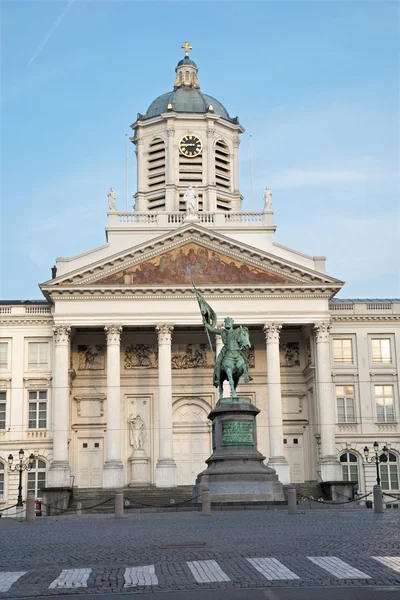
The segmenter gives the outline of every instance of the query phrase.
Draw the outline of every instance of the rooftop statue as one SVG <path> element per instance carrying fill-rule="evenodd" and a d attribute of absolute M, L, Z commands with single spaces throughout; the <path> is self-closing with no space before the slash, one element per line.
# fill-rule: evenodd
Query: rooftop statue
<path fill-rule="evenodd" d="M 108 210 L 109 212 L 116 211 L 116 193 L 112 187 L 111 187 L 109 192 L 107 196 L 108 196 Z"/>
<path fill-rule="evenodd" d="M 196 191 L 190 183 L 184 194 L 183 199 L 185 203 L 186 213 L 188 215 L 197 215 L 197 195 Z"/>
<path fill-rule="evenodd" d="M 246 356 L 243 351 L 251 347 L 248 328 L 242 326 L 234 327 L 234 320 L 230 317 L 225 318 L 224 323 L 224 327 L 220 328 L 216 327 L 217 317 L 215 313 L 206 301 L 202 295 L 193 284 L 193 285 L 203 320 L 203 324 L 206 330 L 214 359 L 215 359 L 215 354 L 212 347 L 208 332 L 220 335 L 224 344 L 215 362 L 214 370 L 213 383 L 215 387 L 219 388 L 219 400 L 223 399 L 223 382 L 228 379 L 230 386 L 232 399 L 237 400 L 238 398 L 236 390 L 241 376 L 243 375 L 245 384 L 252 380 L 248 371 L 248 361 Z"/>
<path fill-rule="evenodd" d="M 268 211 L 272 210 L 272 193 L 268 186 L 267 185 L 263 194 L 264 206 L 264 211 Z"/>

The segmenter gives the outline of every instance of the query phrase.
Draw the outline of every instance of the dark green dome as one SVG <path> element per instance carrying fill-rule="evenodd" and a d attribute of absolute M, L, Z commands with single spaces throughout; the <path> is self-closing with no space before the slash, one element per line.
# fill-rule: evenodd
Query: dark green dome
<path fill-rule="evenodd" d="M 155 117 L 168 112 L 168 105 L 172 104 L 172 112 L 183 113 L 204 114 L 210 112 L 221 117 L 226 120 L 235 123 L 235 119 L 231 118 L 227 110 L 219 101 L 195 88 L 179 88 L 175 90 L 164 94 L 155 99 L 149 107 L 144 116 L 145 119 Z M 208 109 L 211 104 L 213 108 L 213 112 Z"/>
<path fill-rule="evenodd" d="M 196 63 L 187 56 L 184 57 L 184 58 L 177 63 L 177 67 L 185 65 L 190 65 L 195 67 L 196 69 L 197 67 Z"/>

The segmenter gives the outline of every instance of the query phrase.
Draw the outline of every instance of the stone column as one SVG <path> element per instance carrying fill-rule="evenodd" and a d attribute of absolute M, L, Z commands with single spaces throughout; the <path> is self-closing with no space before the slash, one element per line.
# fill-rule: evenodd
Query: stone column
<path fill-rule="evenodd" d="M 331 373 L 330 356 L 329 333 L 331 325 L 327 322 L 314 324 L 314 328 L 316 339 L 316 382 L 318 403 L 319 423 L 319 431 L 321 438 L 319 469 L 321 477 L 323 481 L 338 481 L 342 480 L 342 476 L 340 464 L 337 458 L 335 439 L 336 419 Z"/>
<path fill-rule="evenodd" d="M 106 411 L 107 428 L 106 433 L 106 460 L 103 469 L 103 487 L 113 489 L 122 488 L 124 484 L 124 477 L 123 464 L 121 458 L 121 407 L 120 384 L 120 341 L 122 330 L 121 326 L 111 325 L 104 328 L 107 339 L 107 388 Z"/>
<path fill-rule="evenodd" d="M 54 336 L 54 357 L 52 401 L 53 427 L 53 459 L 50 466 L 48 475 L 47 486 L 55 488 L 71 486 L 71 471 L 68 459 L 68 440 L 70 432 L 69 405 L 69 378 L 68 380 L 70 327 L 62 326 L 57 326 L 53 328 Z"/>
<path fill-rule="evenodd" d="M 284 454 L 283 438 L 282 404 L 279 347 L 279 337 L 282 325 L 275 323 L 268 323 L 264 325 L 264 330 L 266 338 L 267 370 L 267 381 L 269 432 L 270 455 L 269 457 L 268 466 L 274 469 L 278 475 L 280 482 L 284 485 L 289 484 L 291 479 L 290 474 L 290 466 Z"/>
<path fill-rule="evenodd" d="M 156 486 L 166 488 L 175 487 L 177 484 L 177 468 L 173 456 L 173 433 L 172 410 L 172 382 L 171 359 L 171 344 L 173 325 L 157 325 L 156 329 L 158 336 L 158 351 L 159 373 L 158 403 L 159 445 L 159 457 L 156 469 Z"/>

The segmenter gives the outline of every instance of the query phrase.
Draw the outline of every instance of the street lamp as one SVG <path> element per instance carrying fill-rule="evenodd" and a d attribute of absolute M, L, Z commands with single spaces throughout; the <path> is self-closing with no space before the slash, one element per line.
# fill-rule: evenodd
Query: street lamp
<path fill-rule="evenodd" d="M 13 460 L 13 456 L 11 453 L 8 457 L 9 468 L 10 472 L 14 471 L 19 472 L 19 481 L 18 492 L 17 507 L 23 507 L 22 494 L 22 472 L 25 470 L 29 471 L 32 469 L 35 458 L 34 454 L 32 452 L 30 455 L 27 462 L 23 462 L 24 456 L 24 450 L 20 448 L 19 455 L 19 462 L 12 468 Z"/>
<path fill-rule="evenodd" d="M 379 444 L 376 440 L 373 445 L 375 455 L 369 458 L 369 449 L 366 445 L 364 448 L 364 452 L 365 462 L 373 464 L 375 461 L 376 467 L 376 477 L 377 485 L 380 486 L 381 479 L 380 476 L 379 463 L 382 462 L 387 463 L 389 451 L 385 444 L 382 449 L 383 454 L 379 455 Z"/>

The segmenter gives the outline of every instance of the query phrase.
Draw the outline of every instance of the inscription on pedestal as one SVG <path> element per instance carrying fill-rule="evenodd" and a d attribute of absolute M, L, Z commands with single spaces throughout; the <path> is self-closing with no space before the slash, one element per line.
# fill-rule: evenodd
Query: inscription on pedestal
<path fill-rule="evenodd" d="M 225 445 L 231 444 L 234 445 L 240 444 L 249 445 L 253 445 L 253 430 L 252 421 L 222 421 L 222 443 Z"/>

